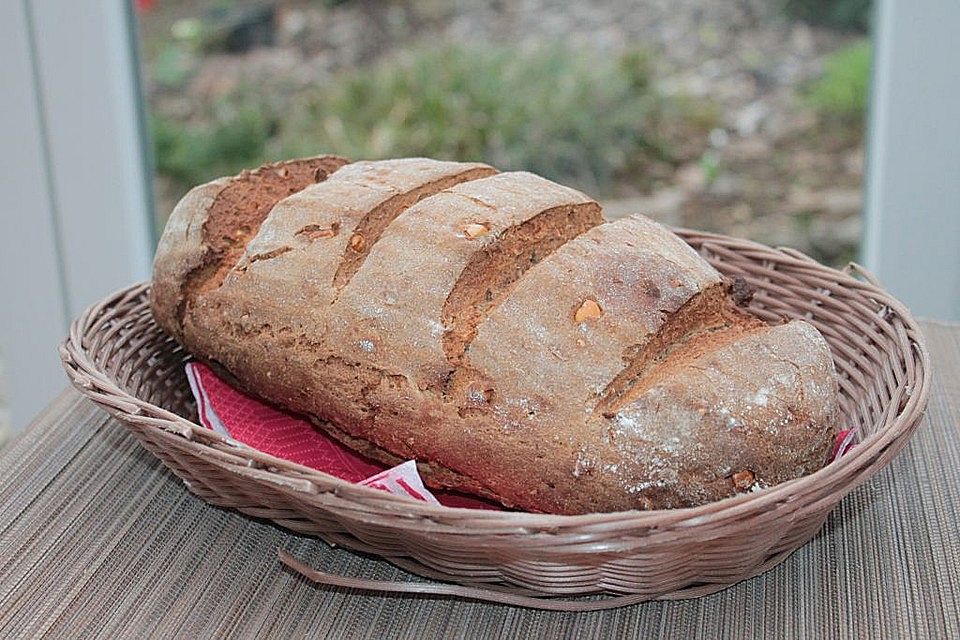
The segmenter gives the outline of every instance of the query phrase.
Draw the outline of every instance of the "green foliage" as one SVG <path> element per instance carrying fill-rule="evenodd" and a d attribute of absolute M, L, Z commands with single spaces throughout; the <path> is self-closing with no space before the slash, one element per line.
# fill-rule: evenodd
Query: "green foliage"
<path fill-rule="evenodd" d="M 793 214 L 793 223 L 798 233 L 805 237 L 810 237 L 817 214 L 815 211 L 800 211 Z"/>
<path fill-rule="evenodd" d="M 262 106 L 254 104 L 235 104 L 224 103 L 212 110 L 205 124 L 185 125 L 164 117 L 157 116 L 151 120 L 156 166 L 159 173 L 164 174 L 187 187 L 224 175 L 234 174 L 245 168 L 259 165 L 267 160 L 267 145 L 276 128 L 275 122 L 265 112 Z"/>
<path fill-rule="evenodd" d="M 868 30 L 871 16 L 871 0 L 783 0 L 783 10 L 789 16 L 800 19 L 813 24 L 826 26 L 841 30 L 865 32 Z"/>
<path fill-rule="evenodd" d="M 700 158 L 698 163 L 703 171 L 707 184 L 712 184 L 720 174 L 720 159 L 716 153 L 708 150 Z"/>
<path fill-rule="evenodd" d="M 872 50 L 870 42 L 864 39 L 836 52 L 827 58 L 822 76 L 810 85 L 806 93 L 807 100 L 824 118 L 846 124 L 862 123 L 868 105 Z"/>
<path fill-rule="evenodd" d="M 293 142 L 301 141 L 299 153 L 328 148 L 354 158 L 378 158 L 417 155 L 454 159 L 481 159 L 505 169 L 525 169 L 582 185 L 608 185 L 622 172 L 646 158 L 670 158 L 675 150 L 657 125 L 676 125 L 688 111 L 650 89 L 650 61 L 642 52 L 634 52 L 615 60 L 599 61 L 562 48 L 523 53 L 514 50 L 448 48 L 417 53 L 339 78 L 330 86 L 322 87 L 305 98 L 302 109 L 295 110 L 306 116 L 306 122 L 294 127 Z"/>
<path fill-rule="evenodd" d="M 155 57 L 150 66 L 153 81 L 160 87 L 169 88 L 178 88 L 183 86 L 193 71 L 195 61 L 189 50 L 175 44 L 167 44 Z"/>
<path fill-rule="evenodd" d="M 341 75 L 328 84 L 299 93 L 279 110 L 247 97 L 237 96 L 244 108 L 216 114 L 212 123 L 171 134 L 165 121 L 156 127 L 159 170 L 189 184 L 199 177 L 225 173 L 224 169 L 257 164 L 269 148 L 287 157 L 330 152 L 357 159 L 415 156 L 487 161 L 503 169 L 524 169 L 586 188 L 608 188 L 617 178 L 650 162 L 679 162 L 698 157 L 704 148 L 690 148 L 689 139 L 702 140 L 717 120 L 716 109 L 707 103 L 662 96 L 651 87 L 651 59 L 642 52 L 632 52 L 618 59 L 594 60 L 582 53 L 559 48 L 530 52 L 505 49 L 451 47 L 420 52 Z M 232 136 L 244 137 L 246 141 L 231 141 Z"/>

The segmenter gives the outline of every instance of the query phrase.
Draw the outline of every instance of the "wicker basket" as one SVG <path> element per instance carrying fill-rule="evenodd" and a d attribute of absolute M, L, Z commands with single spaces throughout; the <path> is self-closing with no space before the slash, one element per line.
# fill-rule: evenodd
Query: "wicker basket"
<path fill-rule="evenodd" d="M 800 253 L 713 234 L 677 231 L 722 273 L 743 277 L 757 288 L 751 308 L 762 319 L 804 318 L 816 325 L 830 344 L 840 378 L 843 427 L 856 429 L 858 447 L 817 473 L 761 491 L 690 509 L 563 516 L 448 508 L 418 503 L 359 486 L 271 456 L 237 448 L 196 423 L 196 411 L 182 367 L 188 355 L 156 326 L 148 308 L 148 284 L 130 287 L 91 307 L 74 322 L 60 354 L 75 387 L 119 419 L 200 498 L 349 548 L 382 556 L 400 567 L 440 582 L 381 582 L 322 574 L 281 553 L 281 559 L 307 576 L 327 584 L 380 590 L 453 595 L 556 610 L 602 609 L 653 599 L 677 599 L 705 595 L 772 568 L 813 536 L 843 496 L 885 466 L 903 448 L 918 423 L 929 395 L 930 365 L 921 334 L 909 312 L 854 264 L 842 272 L 824 267 Z"/>

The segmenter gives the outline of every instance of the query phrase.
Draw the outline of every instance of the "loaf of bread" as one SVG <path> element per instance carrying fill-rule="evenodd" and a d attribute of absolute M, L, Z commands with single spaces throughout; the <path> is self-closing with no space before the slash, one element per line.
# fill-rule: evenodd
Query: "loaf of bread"
<path fill-rule="evenodd" d="M 333 156 L 278 163 L 195 188 L 178 204 L 167 225 L 156 256 L 151 305 L 157 322 L 189 351 L 249 393 L 306 416 L 333 437 L 373 459 L 392 464 L 414 457 L 428 486 L 465 491 L 529 511 L 571 514 L 619 510 L 688 507 L 769 486 L 816 471 L 827 461 L 836 429 L 837 381 L 828 345 L 810 324 L 797 320 L 770 326 L 747 312 L 729 282 L 675 234 L 640 215 L 606 222 L 597 203 L 582 193 L 526 172 L 498 172 L 487 165 L 415 159 L 349 163 Z"/>

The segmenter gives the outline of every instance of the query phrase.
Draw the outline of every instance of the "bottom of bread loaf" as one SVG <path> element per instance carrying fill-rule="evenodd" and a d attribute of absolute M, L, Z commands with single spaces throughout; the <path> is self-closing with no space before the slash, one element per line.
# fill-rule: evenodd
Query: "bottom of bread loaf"
<path fill-rule="evenodd" d="M 433 490 L 449 490 L 474 495 L 494 501 L 508 508 L 513 506 L 510 502 L 469 477 L 434 462 L 417 460 L 417 467 L 425 484 Z M 407 461 L 367 440 L 353 436 L 329 421 L 314 415 L 304 416 L 316 427 L 341 444 L 370 460 L 392 467 Z M 261 401 L 270 404 L 275 404 L 258 395 L 222 365 L 214 360 L 200 359 L 222 379 L 232 386 Z"/>
<path fill-rule="evenodd" d="M 450 490 L 482 497 L 510 507 L 510 503 L 470 478 L 444 466 L 432 462 L 417 460 L 417 466 L 424 483 L 432 489 L 439 490 Z M 314 426 L 323 430 L 325 434 L 364 457 L 390 467 L 402 464 L 405 460 L 397 456 L 367 440 L 353 437 L 329 422 L 313 416 L 307 416 Z"/>

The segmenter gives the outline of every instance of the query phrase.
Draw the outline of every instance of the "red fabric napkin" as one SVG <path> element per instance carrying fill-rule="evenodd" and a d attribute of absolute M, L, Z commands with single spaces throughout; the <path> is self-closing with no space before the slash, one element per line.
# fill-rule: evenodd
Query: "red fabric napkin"
<path fill-rule="evenodd" d="M 851 429 L 841 431 L 837 434 L 834 445 L 831 458 L 831 462 L 841 457 L 855 446 L 855 430 Z"/>
<path fill-rule="evenodd" d="M 424 486 L 413 460 L 391 468 L 363 457 L 333 439 L 301 417 L 275 408 L 248 396 L 232 387 L 220 378 L 205 364 L 196 361 L 186 364 L 186 373 L 197 404 L 200 421 L 203 426 L 256 450 L 330 474 L 343 479 L 414 499 L 446 506 L 485 509 L 502 509 L 499 505 L 482 499 L 450 492 L 439 491 L 434 494 Z"/>

